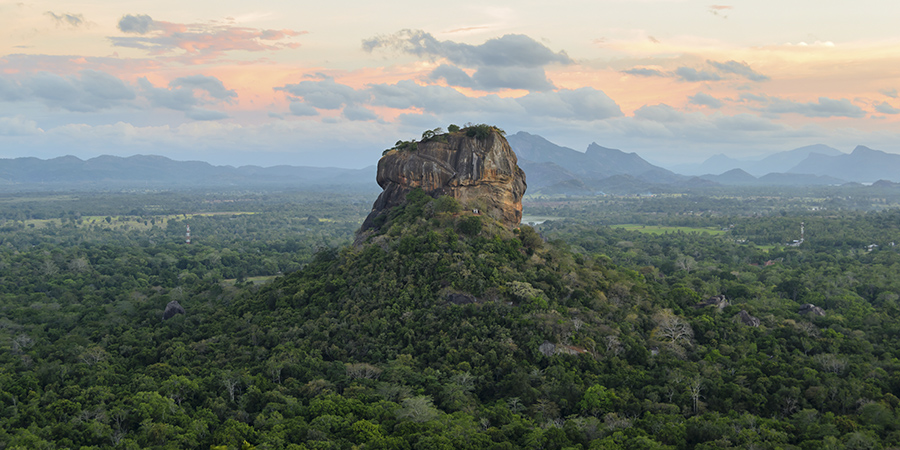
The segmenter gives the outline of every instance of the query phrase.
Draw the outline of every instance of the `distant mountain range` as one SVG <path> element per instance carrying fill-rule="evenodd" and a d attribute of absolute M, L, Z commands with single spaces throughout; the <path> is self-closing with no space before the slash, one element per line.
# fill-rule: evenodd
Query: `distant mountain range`
<path fill-rule="evenodd" d="M 525 171 L 529 194 L 539 193 L 548 194 L 573 194 L 580 195 L 601 192 L 611 193 L 645 191 L 647 186 L 660 183 L 671 184 L 682 182 L 688 178 L 647 162 L 635 153 L 626 153 L 620 150 L 603 147 L 595 143 L 590 144 L 584 153 L 573 149 L 557 145 L 540 136 L 521 131 L 506 138 L 517 155 L 519 165 Z"/>
<path fill-rule="evenodd" d="M 828 146 L 817 144 L 774 154 L 755 161 L 734 159 L 723 155 L 716 155 L 697 165 L 681 165 L 676 167 L 680 172 L 700 176 L 707 179 L 725 184 L 753 184 L 791 181 L 787 184 L 840 184 L 849 182 L 860 183 L 873 183 L 879 180 L 900 181 L 900 155 L 888 153 L 863 146 L 857 146 L 850 155 Z"/>
<path fill-rule="evenodd" d="M 540 136 L 522 131 L 507 137 L 527 178 L 528 195 L 581 195 L 660 192 L 715 186 L 759 186 L 840 185 L 848 183 L 873 183 L 877 187 L 897 187 L 900 180 L 900 156 L 860 146 L 848 154 L 824 145 L 813 145 L 774 154 L 755 161 L 742 161 L 723 155 L 713 156 L 701 164 L 677 166 L 684 175 L 652 164 L 637 155 L 591 143 L 584 152 L 557 145 Z M 125 188 L 165 189 L 199 187 L 286 187 L 337 190 L 378 190 L 375 180 L 376 168 L 353 169 L 286 166 L 263 167 L 255 166 L 217 166 L 197 161 L 176 161 L 160 156 L 137 155 L 129 157 L 102 156 L 85 160 L 72 156 L 43 160 L 36 158 L 0 159 L 0 190 L 120 189 Z"/>
<path fill-rule="evenodd" d="M 374 166 L 362 169 L 353 169 L 288 166 L 261 167 L 257 166 L 214 166 L 206 162 L 192 161 L 176 161 L 162 156 L 142 155 L 123 157 L 105 155 L 85 160 L 72 156 L 67 156 L 44 160 L 33 158 L 0 159 L 0 188 L 13 189 L 19 188 L 40 189 L 96 189 L 134 187 L 158 189 L 196 187 L 258 186 L 324 187 L 369 188 L 376 190 Z"/>
<path fill-rule="evenodd" d="M 717 154 L 699 165 L 681 165 L 676 168 L 685 175 L 651 164 L 636 154 L 603 147 L 593 142 L 584 153 L 556 145 L 539 136 L 520 132 L 507 138 L 519 158 L 519 164 L 525 170 L 530 194 L 560 194 L 581 195 L 600 192 L 615 193 L 634 193 L 718 185 L 737 186 L 772 186 L 839 185 L 850 183 L 873 183 L 884 180 L 876 186 L 886 187 L 900 181 L 900 156 L 859 146 L 850 155 L 825 145 L 812 145 L 770 155 L 759 160 L 744 161 Z"/>
<path fill-rule="evenodd" d="M 741 160 L 729 157 L 723 154 L 715 155 L 700 164 L 684 164 L 672 167 L 677 172 L 688 175 L 722 174 L 733 169 L 740 169 L 756 177 L 760 177 L 770 173 L 784 173 L 801 162 L 812 154 L 818 154 L 830 156 L 842 155 L 843 153 L 836 149 L 822 144 L 816 144 L 770 155 L 758 160 Z"/>
<path fill-rule="evenodd" d="M 786 172 L 793 174 L 812 174 L 833 177 L 855 182 L 871 183 L 879 180 L 900 181 L 900 155 L 892 154 L 862 146 L 858 146 L 849 154 L 841 154 L 832 156 L 815 153 L 810 154 L 807 158 Z"/>

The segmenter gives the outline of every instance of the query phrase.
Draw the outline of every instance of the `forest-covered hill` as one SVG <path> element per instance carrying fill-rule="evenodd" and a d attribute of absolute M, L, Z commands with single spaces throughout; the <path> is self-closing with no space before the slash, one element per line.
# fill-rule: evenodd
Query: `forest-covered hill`
<path fill-rule="evenodd" d="M 348 198 L 262 194 L 92 198 L 3 199 L 4 209 L 16 211 L 0 223 L 0 402 L 0 442 L 7 448 L 721 448 L 889 448 L 900 445 L 898 350 L 900 298 L 897 209 L 859 213 L 820 193 L 791 200 L 767 195 L 651 198 L 616 197 L 587 201 L 545 201 L 526 205 L 526 213 L 549 217 L 542 225 L 509 230 L 442 197 L 434 199 L 414 190 L 405 206 L 393 209 L 378 231 L 350 245 L 349 240 L 369 208 Z M 161 312 L 174 299 L 187 311 L 164 322 Z M 798 247 L 786 246 L 805 222 L 806 240 Z M 191 223 L 196 244 L 182 244 L 185 223 Z M 886 197 L 861 199 L 854 190 L 853 201 L 885 206 Z M 250 276 L 284 274 L 265 284 L 253 284 Z M 824 316 L 800 311 L 809 302 L 823 309 Z"/>

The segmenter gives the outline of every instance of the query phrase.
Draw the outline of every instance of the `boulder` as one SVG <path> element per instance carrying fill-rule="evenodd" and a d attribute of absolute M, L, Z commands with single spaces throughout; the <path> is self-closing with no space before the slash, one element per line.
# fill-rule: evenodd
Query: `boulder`
<path fill-rule="evenodd" d="M 705 300 L 694 306 L 694 308 L 700 308 L 710 306 L 714 306 L 721 310 L 730 305 L 730 303 L 727 299 L 725 295 L 718 295 L 709 298 Z"/>
<path fill-rule="evenodd" d="M 447 300 L 451 303 L 458 305 L 462 305 L 476 303 L 477 299 L 473 296 L 468 294 L 456 293 L 452 293 L 447 296 Z"/>
<path fill-rule="evenodd" d="M 375 218 L 392 208 L 404 203 L 407 195 L 411 190 L 419 188 L 432 197 L 446 195 L 457 199 L 465 208 L 478 214 L 490 216 L 508 227 L 518 227 L 522 216 L 522 197 L 526 189 L 525 174 L 517 165 L 517 159 L 504 136 L 494 129 L 484 137 L 467 136 L 465 132 L 448 133 L 417 143 L 414 150 L 394 149 L 387 151 L 378 163 L 377 182 L 383 189 L 361 228 L 361 232 L 375 227 Z"/>
<path fill-rule="evenodd" d="M 810 314 L 818 316 L 825 316 L 825 312 L 823 308 L 816 306 L 813 304 L 803 304 L 799 309 L 799 314 Z"/>
<path fill-rule="evenodd" d="M 755 327 L 759 327 L 761 323 L 760 319 L 751 315 L 745 310 L 741 310 L 736 317 L 745 325 Z"/>
<path fill-rule="evenodd" d="M 167 304 L 163 314 L 163 320 L 167 320 L 173 317 L 177 314 L 185 314 L 184 308 L 180 305 L 178 301 L 174 300 Z"/>

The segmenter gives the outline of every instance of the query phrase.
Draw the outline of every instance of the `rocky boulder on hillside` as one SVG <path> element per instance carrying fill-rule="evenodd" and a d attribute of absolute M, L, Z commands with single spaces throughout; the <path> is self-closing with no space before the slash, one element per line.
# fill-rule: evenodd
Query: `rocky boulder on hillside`
<path fill-rule="evenodd" d="M 163 320 L 167 320 L 173 317 L 178 314 L 185 314 L 186 312 L 184 308 L 180 305 L 178 301 L 172 300 L 167 304 L 165 309 L 163 313 Z"/>
<path fill-rule="evenodd" d="M 404 203 L 407 195 L 411 190 L 419 188 L 432 197 L 446 195 L 456 199 L 467 209 L 493 218 L 509 227 L 519 226 L 522 215 L 522 198 L 526 189 L 525 174 L 518 166 L 516 156 L 500 131 L 486 125 L 476 125 L 445 134 L 428 135 L 418 142 L 398 142 L 397 147 L 387 150 L 378 163 L 377 182 L 384 190 L 375 202 L 372 211 L 365 220 L 360 231 L 377 228 L 377 218 L 392 208 Z"/>

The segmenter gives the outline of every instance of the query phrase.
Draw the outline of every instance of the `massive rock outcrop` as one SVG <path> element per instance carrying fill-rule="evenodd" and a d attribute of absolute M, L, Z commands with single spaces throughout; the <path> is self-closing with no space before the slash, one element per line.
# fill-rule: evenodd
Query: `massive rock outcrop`
<path fill-rule="evenodd" d="M 468 136 L 464 130 L 446 134 L 419 142 L 414 150 L 398 149 L 388 151 L 378 163 L 377 182 L 384 190 L 375 202 L 372 210 L 359 231 L 374 228 L 377 217 L 393 207 L 402 204 L 410 191 L 418 187 L 432 197 L 445 195 L 453 197 L 469 210 L 477 209 L 479 214 L 490 216 L 509 227 L 519 226 L 522 215 L 522 197 L 526 189 L 525 174 L 518 166 L 516 156 L 501 133 L 494 129 L 482 137 Z"/>

